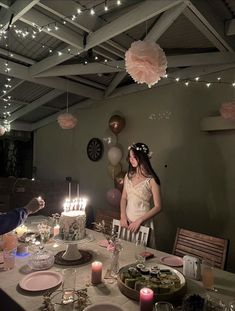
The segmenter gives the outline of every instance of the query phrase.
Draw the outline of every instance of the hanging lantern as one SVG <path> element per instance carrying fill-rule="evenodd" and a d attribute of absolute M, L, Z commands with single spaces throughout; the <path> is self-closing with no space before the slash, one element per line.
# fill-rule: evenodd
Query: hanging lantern
<path fill-rule="evenodd" d="M 57 119 L 57 120 L 59 124 L 62 129 L 72 129 L 76 126 L 77 122 L 77 118 L 72 115 L 72 114 L 67 112 L 67 113 L 60 114 Z"/>
<path fill-rule="evenodd" d="M 163 77 L 166 75 L 167 63 L 166 55 L 159 45 L 154 42 L 147 41 L 143 41 L 139 40 L 132 43 L 131 46 L 128 50 L 125 55 L 125 62 L 126 70 L 134 80 L 136 82 L 141 84 L 146 83 L 150 87 L 155 84 Z"/>
<path fill-rule="evenodd" d="M 67 82 L 67 92 L 66 96 L 67 98 L 66 103 L 67 109 L 66 113 L 63 113 L 58 116 L 57 120 L 59 124 L 62 129 L 72 129 L 76 126 L 77 122 L 77 118 L 70 113 L 68 112 L 69 108 L 69 100 L 68 95 L 69 97 L 68 88 L 68 83 L 70 82 Z"/>

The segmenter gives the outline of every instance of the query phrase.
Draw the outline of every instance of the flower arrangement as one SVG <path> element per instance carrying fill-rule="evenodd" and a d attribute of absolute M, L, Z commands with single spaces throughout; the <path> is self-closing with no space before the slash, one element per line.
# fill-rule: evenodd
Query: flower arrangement
<path fill-rule="evenodd" d="M 104 220 L 103 220 L 99 223 L 93 223 L 96 231 L 103 233 L 107 241 L 107 250 L 114 253 L 115 252 L 120 252 L 122 249 L 122 245 L 119 238 L 118 237 L 117 233 L 111 228 L 108 228 L 106 225 Z"/>

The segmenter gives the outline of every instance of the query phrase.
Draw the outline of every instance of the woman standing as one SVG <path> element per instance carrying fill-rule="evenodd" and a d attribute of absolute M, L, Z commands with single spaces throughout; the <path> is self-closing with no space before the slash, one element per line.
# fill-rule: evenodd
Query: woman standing
<path fill-rule="evenodd" d="M 120 206 L 121 212 L 121 226 L 128 228 L 132 232 L 137 232 L 141 225 L 148 225 L 154 232 L 153 222 L 153 217 L 161 211 L 160 181 L 157 175 L 153 169 L 150 162 L 150 154 L 148 146 L 143 143 L 135 143 L 129 147 L 128 158 L 127 158 L 129 165 L 127 173 L 124 180 L 124 186 L 122 194 Z M 152 231 L 151 246 L 155 248 L 154 235 Z M 153 198 L 153 207 L 149 206 Z"/>

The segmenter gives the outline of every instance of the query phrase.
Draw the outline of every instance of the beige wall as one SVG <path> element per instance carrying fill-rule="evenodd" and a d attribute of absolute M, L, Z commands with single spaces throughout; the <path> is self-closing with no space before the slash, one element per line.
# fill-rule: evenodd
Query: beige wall
<path fill-rule="evenodd" d="M 204 84 L 194 84 L 189 87 L 176 83 L 170 85 L 154 88 L 133 94 L 107 100 L 96 107 L 87 110 L 77 111 L 78 125 L 74 130 L 68 131 L 60 129 L 56 122 L 37 131 L 35 135 L 35 165 L 38 169 L 38 178 L 62 180 L 68 175 L 80 181 L 81 192 L 89 197 L 91 204 L 96 208 L 110 208 L 106 202 L 105 196 L 108 189 L 112 187 L 112 182 L 107 171 L 107 145 L 102 159 L 97 162 L 91 162 L 86 155 L 86 147 L 89 140 L 93 137 L 103 138 L 111 135 L 108 126 L 108 121 L 112 114 L 119 112 L 125 116 L 126 122 L 126 128 L 119 134 L 119 142 L 123 147 L 125 159 L 127 152 L 127 146 L 133 142 L 141 141 L 147 143 L 153 152 L 152 163 L 159 175 L 162 183 L 163 212 L 158 217 L 157 245 L 160 250 L 171 251 L 177 226 L 230 239 L 230 247 L 228 269 L 235 272 L 235 238 L 234 234 L 235 216 L 235 131 L 229 131 L 208 133 L 200 131 L 200 121 L 204 117 L 218 114 L 218 110 L 221 102 L 235 99 L 235 90 L 231 85 L 217 84 L 208 89 Z M 170 110 L 171 114 L 170 119 L 149 120 L 149 116 L 153 113 L 157 115 Z M 220 73 L 222 80 L 235 81 L 235 71 Z M 218 75 L 208 78 L 215 80 Z"/>

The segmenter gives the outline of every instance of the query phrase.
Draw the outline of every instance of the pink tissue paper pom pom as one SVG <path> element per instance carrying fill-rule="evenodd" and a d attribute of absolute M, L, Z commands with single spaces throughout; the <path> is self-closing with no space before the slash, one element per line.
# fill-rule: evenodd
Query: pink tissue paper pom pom
<path fill-rule="evenodd" d="M 6 130 L 4 126 L 0 125 L 0 136 L 3 136 L 5 134 Z"/>
<path fill-rule="evenodd" d="M 128 50 L 125 55 L 125 60 L 126 70 L 134 80 L 135 82 L 140 83 L 146 83 L 150 87 L 155 84 L 163 77 L 166 75 L 167 61 L 166 56 L 164 52 L 159 45 L 154 42 L 147 41 L 143 41 L 139 40 L 132 43 L 130 48 Z"/>
<path fill-rule="evenodd" d="M 77 118 L 72 115 L 73 114 L 67 113 L 63 113 L 58 116 L 57 120 L 59 124 L 62 129 L 71 129 L 75 127 L 77 123 Z"/>
<path fill-rule="evenodd" d="M 225 119 L 231 120 L 235 121 L 235 102 L 230 102 L 232 103 L 225 103 L 221 104 L 220 111 L 221 116 Z"/>

